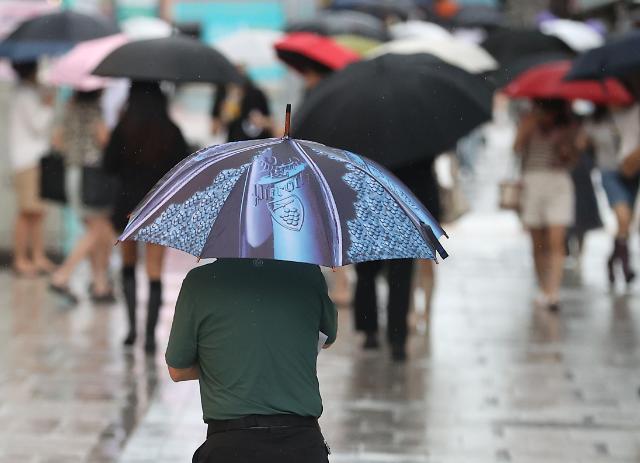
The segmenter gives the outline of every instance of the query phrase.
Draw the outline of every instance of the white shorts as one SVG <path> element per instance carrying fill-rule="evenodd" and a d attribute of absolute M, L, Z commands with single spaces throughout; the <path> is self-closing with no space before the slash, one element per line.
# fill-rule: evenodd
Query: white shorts
<path fill-rule="evenodd" d="M 573 182 L 568 172 L 563 171 L 535 171 L 523 173 L 523 186 L 521 202 L 521 219 L 526 228 L 541 228 L 549 226 L 569 226 L 573 224 L 575 219 L 575 196 Z"/>

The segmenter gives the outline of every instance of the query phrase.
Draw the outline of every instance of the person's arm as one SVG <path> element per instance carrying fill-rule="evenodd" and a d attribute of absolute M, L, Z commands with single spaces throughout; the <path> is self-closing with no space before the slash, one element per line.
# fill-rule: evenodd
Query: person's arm
<path fill-rule="evenodd" d="M 100 120 L 95 123 L 94 129 L 94 133 L 95 139 L 98 145 L 103 148 L 106 146 L 109 141 L 109 137 L 110 133 L 109 129 L 107 125 L 103 120 Z"/>
<path fill-rule="evenodd" d="M 183 282 L 176 305 L 165 358 L 170 376 L 174 382 L 182 381 L 195 380 L 199 378 L 197 339 L 197 328 L 194 313 L 192 273 L 189 273 Z"/>
<path fill-rule="evenodd" d="M 226 97 L 226 88 L 224 85 L 220 85 L 216 88 L 211 114 L 212 118 L 211 133 L 215 135 L 219 133 L 224 127 L 221 117 L 222 105 Z"/>
<path fill-rule="evenodd" d="M 535 129 L 536 125 L 535 115 L 533 113 L 529 113 L 522 118 L 518 126 L 518 130 L 516 136 L 513 147 L 514 152 L 520 155 L 524 154 L 528 145 L 532 135 Z"/>
<path fill-rule="evenodd" d="M 328 337 L 322 348 L 327 349 L 336 341 L 338 328 L 337 311 L 335 305 L 329 296 L 326 281 L 320 270 L 317 268 L 320 302 L 322 307 L 319 331 L 323 333 Z"/>

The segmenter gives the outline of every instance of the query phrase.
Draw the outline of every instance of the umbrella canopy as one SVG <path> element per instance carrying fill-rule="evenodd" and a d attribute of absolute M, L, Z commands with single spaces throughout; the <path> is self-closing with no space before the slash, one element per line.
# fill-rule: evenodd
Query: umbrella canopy
<path fill-rule="evenodd" d="M 445 233 L 428 211 L 406 187 L 382 167 L 355 154 L 315 143 L 286 137 L 231 143 L 210 147 L 193 154 L 173 168 L 152 190 L 134 211 L 120 240 L 130 239 L 172 247 L 203 258 L 260 258 L 303 262 L 332 267 L 370 260 L 401 258 L 435 259 L 437 253 L 444 258 L 447 254 L 437 239 Z"/>
<path fill-rule="evenodd" d="M 100 89 L 108 85 L 109 80 L 101 77 L 95 76 L 91 74 L 95 68 L 107 55 L 120 46 L 128 42 L 126 35 L 122 34 L 119 34 L 108 37 L 82 42 L 60 58 L 53 66 L 50 71 L 48 76 L 48 80 L 51 84 L 60 86 L 65 85 L 81 91 L 90 91 Z"/>
<path fill-rule="evenodd" d="M 241 29 L 223 37 L 214 43 L 215 47 L 232 62 L 236 64 L 252 67 L 267 67 L 277 64 L 277 57 L 274 48 L 274 44 L 282 38 L 283 34 L 279 31 L 264 29 L 247 29 Z"/>
<path fill-rule="evenodd" d="M 504 89 L 506 96 L 545 99 L 588 100 L 598 104 L 609 104 L 621 106 L 625 106 L 633 103 L 633 97 L 620 82 L 610 78 L 601 82 L 597 81 L 574 81 L 568 82 L 564 80 L 571 67 L 571 61 L 562 61 L 553 63 L 544 64 L 531 69 L 521 75 Z"/>
<path fill-rule="evenodd" d="M 361 11 L 385 19 L 393 16 L 403 19 L 407 19 L 416 8 L 416 3 L 412 0 L 333 0 L 329 7 L 330 9 L 343 10 L 352 10 Z"/>
<path fill-rule="evenodd" d="M 328 36 L 341 35 L 357 35 L 381 41 L 385 41 L 389 40 L 389 34 L 385 23 L 381 20 L 368 14 L 356 11 L 323 11 L 310 20 L 299 21 L 290 23 L 285 28 L 285 32 L 310 32 Z"/>
<path fill-rule="evenodd" d="M 604 42 L 604 38 L 597 30 L 585 23 L 577 21 L 562 19 L 551 19 L 543 22 L 540 26 L 540 30 L 545 34 L 558 37 L 576 52 L 581 52 L 601 46 Z"/>
<path fill-rule="evenodd" d="M 111 52 L 97 67 L 94 71 L 95 75 L 107 77 L 124 77 L 142 81 L 205 82 L 215 83 L 240 82 L 241 77 L 233 65 L 219 52 L 194 39 L 183 36 L 173 36 L 169 37 L 136 41 L 127 43 Z"/>
<path fill-rule="evenodd" d="M 119 32 L 117 25 L 105 18 L 66 10 L 62 12 L 47 14 L 22 22 L 0 45 L 0 55 L 14 61 L 33 61 L 44 55 L 52 55 L 64 53 L 79 42 L 112 35 Z"/>
<path fill-rule="evenodd" d="M 572 60 L 573 54 L 565 52 L 556 52 L 554 53 L 541 53 L 524 56 L 502 64 L 498 70 L 488 73 L 487 76 L 497 88 L 503 87 L 528 70 L 535 67 L 543 64 L 566 60 Z"/>
<path fill-rule="evenodd" d="M 486 5 L 470 4 L 462 7 L 452 18 L 453 24 L 458 27 L 469 28 L 479 28 L 492 29 L 500 27 L 505 23 L 505 19 L 501 11 L 494 7 L 488 6 Z"/>
<path fill-rule="evenodd" d="M 452 36 L 445 28 L 437 24 L 431 22 L 415 20 L 411 20 L 409 21 L 396 23 L 391 25 L 389 29 L 391 36 L 396 39 L 420 38 L 430 40 L 439 40 L 448 39 Z"/>
<path fill-rule="evenodd" d="M 330 38 L 322 36 L 317 34 L 305 32 L 299 32 L 297 33 L 291 33 L 286 35 L 274 45 L 278 57 L 287 64 L 298 70 L 303 70 L 303 63 L 310 61 L 323 67 L 329 70 L 339 70 L 351 63 L 359 60 L 361 56 L 347 48 L 342 46 Z"/>
<path fill-rule="evenodd" d="M 121 23 L 121 27 L 124 33 L 132 40 L 140 40 L 166 37 L 171 36 L 174 32 L 173 26 L 167 22 L 159 18 L 143 16 L 137 16 L 125 20 Z"/>
<path fill-rule="evenodd" d="M 574 54 L 573 50 L 557 37 L 547 35 L 537 30 L 513 29 L 503 29 L 491 33 L 481 45 L 502 65 L 506 64 L 508 65 L 527 56 L 553 53 Z"/>
<path fill-rule="evenodd" d="M 374 57 L 390 53 L 397 54 L 410 54 L 427 53 L 436 56 L 444 61 L 461 68 L 472 73 L 479 73 L 497 69 L 498 64 L 488 52 L 482 48 L 474 44 L 452 37 L 446 40 L 427 40 L 419 38 L 413 39 L 398 40 L 386 43 L 368 53 L 368 57 Z"/>
<path fill-rule="evenodd" d="M 590 50 L 577 58 L 567 78 L 570 79 L 598 79 L 610 76 L 623 77 L 632 73 L 636 73 L 640 71 L 640 31 L 633 31 L 615 39 L 606 44 L 601 47 Z"/>
<path fill-rule="evenodd" d="M 361 153 L 388 167 L 398 167 L 435 156 L 454 146 L 457 140 L 479 125 L 491 119 L 493 90 L 482 77 L 474 75 L 429 55 L 399 55 L 389 54 L 370 60 L 355 63 L 325 79 L 309 94 L 299 111 L 294 126 L 294 135 Z"/>

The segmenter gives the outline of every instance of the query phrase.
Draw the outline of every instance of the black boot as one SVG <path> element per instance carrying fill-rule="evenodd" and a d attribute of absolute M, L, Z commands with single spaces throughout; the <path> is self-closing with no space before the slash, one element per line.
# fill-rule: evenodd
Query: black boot
<path fill-rule="evenodd" d="M 147 353 L 152 354 L 156 352 L 155 330 L 159 316 L 159 313 L 162 302 L 162 284 L 160 280 L 153 281 L 150 281 L 146 327 L 145 350 Z"/>
<path fill-rule="evenodd" d="M 128 334 L 124 340 L 124 345 L 129 346 L 135 343 L 137 331 L 136 330 L 136 282 L 135 267 L 124 266 L 122 270 L 122 287 L 124 295 L 128 318 L 129 328 Z"/>
<path fill-rule="evenodd" d="M 633 281 L 635 277 L 635 273 L 631 267 L 630 262 L 629 253 L 627 244 L 627 240 L 623 239 L 616 239 L 615 247 L 621 264 L 626 283 L 629 283 Z"/>

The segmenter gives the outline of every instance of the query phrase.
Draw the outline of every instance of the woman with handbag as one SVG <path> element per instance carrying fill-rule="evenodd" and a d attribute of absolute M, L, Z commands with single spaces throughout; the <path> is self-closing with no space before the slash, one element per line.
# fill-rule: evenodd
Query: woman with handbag
<path fill-rule="evenodd" d="M 166 97 L 162 92 L 158 83 L 144 82 L 133 82 L 125 110 L 113 131 L 105 152 L 105 168 L 118 178 L 119 191 L 116 197 L 112 221 L 118 233 L 123 231 L 127 224 L 129 215 L 152 187 L 176 164 L 188 155 L 188 147 L 180 130 L 169 116 Z M 149 292 L 147 308 L 145 351 L 150 354 L 156 352 L 155 330 L 162 301 L 162 286 L 161 279 L 165 248 L 156 244 L 145 244 L 145 255 L 146 271 L 149 282 Z M 124 342 L 126 346 L 134 345 L 137 336 L 136 295 L 136 274 L 135 270 L 138 258 L 137 242 L 133 241 L 120 242 L 123 263 L 122 274 L 122 284 L 128 316 L 129 330 Z"/>
<path fill-rule="evenodd" d="M 574 188 L 570 173 L 570 169 L 577 156 L 576 141 L 577 129 L 570 119 L 568 103 L 561 100 L 536 100 L 532 111 L 524 116 L 519 125 L 513 150 L 522 157 L 523 174 L 522 179 L 521 220 L 531 233 L 533 256 L 539 289 L 537 301 L 552 311 L 559 310 L 559 293 L 562 280 L 565 255 L 565 239 L 567 228 L 574 222 Z"/>
<path fill-rule="evenodd" d="M 105 179 L 94 175 L 102 170 L 103 150 L 109 136 L 109 131 L 103 119 L 100 104 L 101 90 L 86 92 L 76 91 L 68 104 L 60 125 L 54 132 L 53 143 L 54 148 L 62 153 L 65 163 L 65 176 L 67 197 L 69 204 L 85 224 L 85 231 L 63 263 L 53 274 L 50 283 L 50 289 L 64 296 L 72 303 L 77 302 L 77 297 L 69 290 L 69 281 L 78 264 L 89 256 L 92 270 L 91 299 L 95 302 L 114 302 L 115 300 L 108 276 L 109 259 L 114 239 L 114 234 L 109 218 L 112 205 L 112 195 Z"/>

